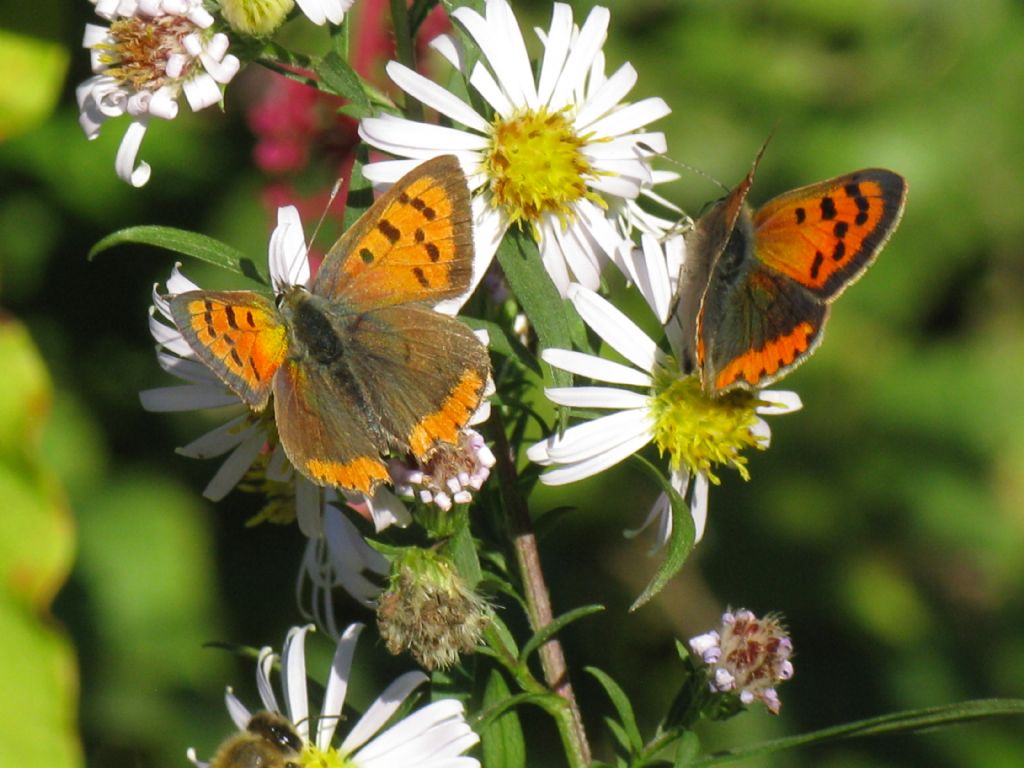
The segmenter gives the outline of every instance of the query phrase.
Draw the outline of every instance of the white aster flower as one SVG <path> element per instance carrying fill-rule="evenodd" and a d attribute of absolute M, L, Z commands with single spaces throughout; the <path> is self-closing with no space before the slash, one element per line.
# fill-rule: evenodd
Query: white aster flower
<path fill-rule="evenodd" d="M 478 46 L 481 57 L 468 72 L 467 59 L 449 36 L 436 39 L 433 46 L 463 73 L 469 85 L 491 108 L 483 115 L 454 94 L 395 61 L 387 66 L 388 75 L 406 92 L 463 128 L 421 123 L 388 115 L 362 120 L 359 134 L 371 145 L 407 160 L 383 161 L 366 166 L 363 173 L 375 183 L 392 183 L 422 160 L 446 153 L 458 156 L 473 192 L 477 262 L 486 267 L 509 225 L 526 224 L 538 242 L 543 263 L 563 296 L 572 280 L 596 289 L 602 267 L 628 245 L 626 225 L 658 229 L 658 219 L 642 214 L 634 201 L 659 179 L 650 168 L 649 157 L 666 150 L 664 135 L 640 130 L 671 111 L 661 98 L 648 98 L 629 105 L 623 101 L 638 77 L 628 63 L 606 78 L 603 50 L 610 16 L 607 8 L 595 7 L 580 28 L 574 24 L 570 6 L 556 2 L 548 31 L 538 33 L 544 46 L 538 75 L 535 79 L 523 36 L 507 0 L 487 0 L 483 17 L 469 7 L 458 7 L 452 14 Z M 473 278 L 479 282 L 484 269 L 478 268 Z"/>
<path fill-rule="evenodd" d="M 111 22 L 109 27 L 87 24 L 82 45 L 90 50 L 93 76 L 77 87 L 76 96 L 80 111 L 80 123 L 89 140 L 95 139 L 106 119 L 128 114 L 132 119 L 118 150 L 115 166 L 118 177 L 138 188 L 146 184 L 150 176 L 150 167 L 146 162 L 135 163 L 150 118 L 174 119 L 178 112 L 178 99 L 182 93 L 193 112 L 221 102 L 221 86 L 229 82 L 241 67 L 238 58 L 227 53 L 229 41 L 226 35 L 209 31 L 214 20 L 200 0 L 92 0 L 99 16 Z"/>
<path fill-rule="evenodd" d="M 757 393 L 737 392 L 713 399 L 705 396 L 696 376 L 683 376 L 675 357 L 666 353 L 625 315 L 593 291 L 573 283 L 567 293 L 583 320 L 630 365 L 571 350 L 547 349 L 541 356 L 551 365 L 595 381 L 624 386 L 581 386 L 546 389 L 547 397 L 559 405 L 589 409 L 607 409 L 615 412 L 572 427 L 531 446 L 527 454 L 532 461 L 555 468 L 541 475 L 542 482 L 551 486 L 573 482 L 596 474 L 616 464 L 653 442 L 662 455 L 668 454 L 672 485 L 684 498 L 693 477 L 689 503 L 698 541 L 702 537 L 706 519 L 708 484 L 720 482 L 714 472 L 716 465 L 730 465 L 747 478 L 745 448 L 767 448 L 771 431 L 761 415 L 788 413 L 800 407 L 799 397 L 793 392 L 761 391 Z M 657 547 L 666 542 L 671 532 L 670 505 L 666 496 L 661 495 L 644 525 L 658 520 Z"/>
<path fill-rule="evenodd" d="M 419 670 L 402 675 L 384 690 L 350 729 L 338 745 L 334 743 L 337 726 L 344 721 L 343 708 L 349 684 L 355 647 L 363 625 L 353 623 L 341 634 L 328 677 L 315 735 L 311 733 L 304 641 L 310 626 L 289 630 L 281 656 L 281 685 L 286 709 L 281 709 L 269 677 L 276 658 L 270 648 L 260 651 L 257 667 L 257 684 L 262 708 L 253 714 L 228 688 L 226 696 L 227 709 L 237 727 L 271 754 L 305 765 L 333 765 L 353 768 L 479 768 L 479 761 L 465 755 L 479 740 L 466 721 L 462 704 L 455 699 L 443 699 L 430 703 L 382 730 L 414 690 L 429 679 Z M 211 764 L 197 760 L 195 750 L 189 749 L 188 757 L 197 767 L 206 768 Z M 221 746 L 220 756 L 236 742 L 237 735 Z M 274 723 L 274 730 L 268 733 L 267 722 Z"/>

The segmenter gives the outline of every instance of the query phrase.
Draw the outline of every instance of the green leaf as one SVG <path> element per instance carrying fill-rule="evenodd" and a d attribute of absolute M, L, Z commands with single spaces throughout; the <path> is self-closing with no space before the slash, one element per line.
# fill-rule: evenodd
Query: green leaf
<path fill-rule="evenodd" d="M 335 51 L 331 51 L 322 58 L 316 70 L 323 83 L 333 92 L 349 101 L 351 108 L 347 113 L 358 118 L 369 116 L 372 112 L 371 104 L 367 96 L 360 78 L 348 62 Z"/>
<path fill-rule="evenodd" d="M 0 765 L 38 764 L 60 768 L 72 768 L 83 763 L 77 732 L 77 699 L 80 686 L 73 648 L 50 614 L 53 597 L 66 581 L 75 549 L 75 528 L 68 503 L 50 465 L 50 457 L 42 449 L 42 436 L 49 417 L 53 389 L 47 368 L 25 328 L 8 317 L 0 325 L 0 356 L 4 361 L 4 376 L 0 378 L 0 541 L 0 655 L 13 663 L 5 664 L 3 685 L 7 716 L 0 719 Z"/>
<path fill-rule="evenodd" d="M 627 741 L 626 745 L 631 754 L 637 754 L 642 750 L 643 742 L 630 701 L 619 685 L 605 672 L 595 667 L 589 666 L 584 669 L 599 682 L 605 690 L 617 712 Z"/>
<path fill-rule="evenodd" d="M 669 540 L 666 544 L 666 554 L 655 575 L 629 609 L 632 613 L 655 596 L 680 569 L 693 549 L 695 537 L 695 526 L 688 507 L 685 501 L 658 469 L 640 455 L 634 454 L 632 459 L 656 479 L 670 500 L 672 512 L 672 530 Z"/>
<path fill-rule="evenodd" d="M 596 604 L 579 607 L 557 617 L 549 624 L 534 634 L 524 646 L 520 654 L 520 660 L 523 664 L 532 653 L 570 623 L 604 610 L 604 606 Z"/>
<path fill-rule="evenodd" d="M 700 740 L 696 733 L 692 731 L 686 731 L 680 737 L 677 744 L 673 764 L 673 768 L 684 768 L 692 765 L 698 754 L 700 747 Z"/>
<path fill-rule="evenodd" d="M 708 766 L 733 762 L 753 756 L 769 754 L 801 746 L 853 738 L 861 738 L 893 733 L 908 733 L 1002 716 L 1024 716 L 1024 699 L 987 699 L 962 702 L 950 705 L 893 713 L 831 727 L 805 734 L 777 739 L 731 750 L 722 751 L 693 761 L 690 766 Z"/>
<path fill-rule="evenodd" d="M 31 129 L 50 116 L 59 99 L 69 60 L 68 50 L 58 44 L 47 40 L 0 29 L 0 68 L 6 75 L 0 83 L 0 138 L 6 140 Z"/>
<path fill-rule="evenodd" d="M 185 256 L 189 256 L 239 274 L 265 285 L 270 285 L 266 265 L 256 263 L 242 252 L 213 238 L 188 231 L 170 227 L 145 225 L 122 229 L 105 237 L 93 246 L 88 255 L 90 261 L 102 252 L 119 245 L 147 245 L 159 247 Z"/>
<path fill-rule="evenodd" d="M 507 707 L 498 715 L 491 718 L 479 728 L 482 750 L 483 764 L 491 768 L 526 768 L 526 747 L 521 724 L 517 713 L 513 707 Z M 483 698 L 484 709 L 501 706 L 511 699 L 511 692 L 501 672 L 493 669 L 489 675 Z"/>
<path fill-rule="evenodd" d="M 464 317 L 460 319 L 474 330 L 486 330 L 489 335 L 489 349 L 504 357 L 515 361 L 542 377 L 541 368 L 535 356 L 531 354 L 527 348 L 516 339 L 510 338 L 502 327 L 490 321 L 469 317 Z"/>
<path fill-rule="evenodd" d="M 474 589 L 481 579 L 482 574 L 475 544 L 467 520 L 465 524 L 459 525 L 456 531 L 448 540 L 446 544 L 446 550 L 451 556 L 458 572 L 470 589 Z"/>
<path fill-rule="evenodd" d="M 541 348 L 572 349 L 572 336 L 568 317 L 576 314 L 570 303 L 563 300 L 541 262 L 537 247 L 533 240 L 513 226 L 508 231 L 499 246 L 497 256 L 511 289 L 536 332 Z M 570 374 L 560 369 L 551 368 L 554 386 L 570 386 L 572 381 Z"/>

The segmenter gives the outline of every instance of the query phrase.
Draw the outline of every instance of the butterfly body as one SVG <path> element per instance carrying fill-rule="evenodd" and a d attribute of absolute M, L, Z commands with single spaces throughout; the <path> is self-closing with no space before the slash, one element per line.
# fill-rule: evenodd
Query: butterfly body
<path fill-rule="evenodd" d="M 866 271 L 898 223 L 905 202 L 906 182 L 901 176 L 885 169 L 865 169 L 779 195 L 755 212 L 746 202 L 758 161 L 737 187 L 705 213 L 686 234 L 687 254 L 680 276 L 677 317 L 683 340 L 683 369 L 699 373 L 704 390 L 713 396 L 732 390 L 761 388 L 779 379 L 805 360 L 820 345 L 831 302 Z"/>
<path fill-rule="evenodd" d="M 332 248 L 310 286 L 289 286 L 276 303 L 258 293 L 195 291 L 178 295 L 169 302 L 173 318 L 194 351 L 254 410 L 264 410 L 273 394 L 275 419 L 281 443 L 292 464 L 316 483 L 367 493 L 389 477 L 381 455 L 388 452 L 410 453 L 422 461 L 438 443 L 454 443 L 481 402 L 490 367 L 486 348 L 466 325 L 432 309 L 439 300 L 457 296 L 468 288 L 472 261 L 471 225 L 466 180 L 454 158 L 447 156 L 420 165 L 388 191 Z"/>

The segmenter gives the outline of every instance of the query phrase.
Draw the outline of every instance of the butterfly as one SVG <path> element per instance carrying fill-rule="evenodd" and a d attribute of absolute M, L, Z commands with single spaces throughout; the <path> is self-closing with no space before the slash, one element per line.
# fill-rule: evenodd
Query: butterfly
<path fill-rule="evenodd" d="M 831 303 L 866 271 L 899 223 L 906 198 L 906 179 L 890 170 L 874 168 L 861 170 L 784 193 L 753 212 L 745 201 L 764 150 L 763 146 L 747 176 L 726 197 L 714 204 L 684 235 L 687 254 L 680 272 L 676 317 L 682 334 L 684 371 L 699 373 L 704 392 L 714 396 L 736 389 L 752 390 L 773 383 L 804 361 L 820 344 Z"/>
<path fill-rule="evenodd" d="M 274 300 L 251 291 L 189 291 L 170 299 L 171 316 L 194 352 L 254 411 L 263 411 L 273 394 L 274 417 L 281 445 L 293 465 L 315 483 L 369 494 L 390 476 L 381 455 L 393 450 L 424 461 L 439 443 L 454 444 L 481 402 L 491 368 L 487 349 L 466 325 L 433 309 L 436 302 L 461 295 L 470 287 L 473 259 L 472 225 L 467 181 L 456 159 L 448 154 L 419 165 L 381 196 L 332 247 L 309 286 L 290 286 Z"/>

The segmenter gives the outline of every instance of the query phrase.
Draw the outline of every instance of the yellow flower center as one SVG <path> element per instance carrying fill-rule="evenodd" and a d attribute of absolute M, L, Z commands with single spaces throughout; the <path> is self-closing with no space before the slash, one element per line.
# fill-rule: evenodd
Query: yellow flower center
<path fill-rule="evenodd" d="M 163 15 L 150 20 L 134 16 L 111 22 L 110 33 L 116 42 L 94 46 L 101 52 L 101 60 L 109 67 L 103 72 L 138 90 L 156 90 L 171 80 L 166 73 L 169 57 L 173 54 L 185 54 L 187 62 L 180 76 L 173 80 L 186 80 L 193 66 L 193 57 L 186 52 L 182 41 L 187 35 L 202 31 L 186 18 L 173 15 Z"/>
<path fill-rule="evenodd" d="M 577 135 L 566 111 L 550 112 L 543 108 L 538 111 L 526 110 L 508 119 L 497 117 L 493 123 L 490 148 L 485 161 L 492 197 L 492 205 L 504 209 L 512 222 L 527 221 L 535 224 L 545 213 L 557 216 L 565 227 L 574 217 L 573 204 L 587 198 L 604 207 L 604 201 L 586 186 L 598 176 L 581 149 L 590 137 Z"/>
<path fill-rule="evenodd" d="M 705 394 L 697 376 L 678 377 L 670 365 L 657 373 L 651 411 L 654 421 L 653 440 L 661 455 L 668 453 L 673 469 L 682 469 L 691 474 L 702 472 L 715 484 L 721 482 L 711 469 L 718 465 L 732 466 L 746 481 L 750 477 L 742 451 L 748 448 L 764 449 L 765 445 L 752 431 L 759 418 L 755 409 L 763 403 L 755 394 L 743 391 L 731 392 L 714 399 Z"/>
<path fill-rule="evenodd" d="M 351 764 L 333 747 L 328 747 L 328 749 L 323 751 L 319 749 L 312 743 L 306 743 L 302 751 L 299 761 L 302 768 L 346 768 Z"/>

